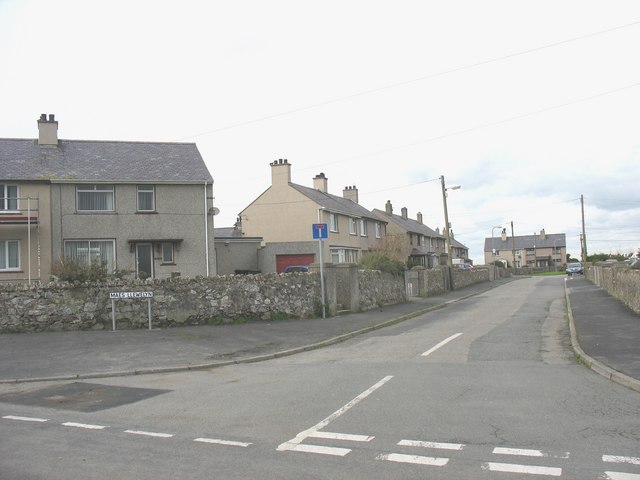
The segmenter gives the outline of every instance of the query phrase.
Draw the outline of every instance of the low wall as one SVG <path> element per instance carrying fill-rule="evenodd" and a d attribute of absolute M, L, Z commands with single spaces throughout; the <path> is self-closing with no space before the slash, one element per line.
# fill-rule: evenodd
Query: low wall
<path fill-rule="evenodd" d="M 507 270 L 496 267 L 476 268 L 468 270 L 464 270 L 454 267 L 451 272 L 453 276 L 449 277 L 449 271 L 447 267 L 439 267 L 428 269 L 422 266 L 417 266 L 405 272 L 405 277 L 407 292 L 407 296 L 418 297 L 425 297 L 444 292 L 451 289 L 450 280 L 453 280 L 453 289 L 460 289 L 478 283 L 492 280 L 510 275 Z"/>
<path fill-rule="evenodd" d="M 634 268 L 624 265 L 590 265 L 585 267 L 585 275 L 587 279 L 606 291 L 611 295 L 621 301 L 637 313 L 640 314 L 640 269 Z"/>
<path fill-rule="evenodd" d="M 171 279 L 138 281 L 123 280 L 73 285 L 61 282 L 42 285 L 9 284 L 0 286 L 0 333 L 33 332 L 57 330 L 112 330 L 112 309 L 111 292 L 154 292 L 151 302 L 152 326 L 156 328 L 205 324 L 220 324 L 244 321 L 268 321 L 287 318 L 301 318 L 318 317 L 322 315 L 320 287 L 320 274 L 308 273 L 241 275 L 190 278 L 178 277 Z M 327 302 L 330 306 L 329 315 L 335 315 L 338 310 L 338 293 L 350 292 L 344 308 L 354 311 L 364 311 L 379 306 L 407 301 L 403 279 L 377 271 L 359 271 L 354 264 L 339 268 L 327 268 Z M 115 303 L 116 329 L 148 328 L 148 303 L 146 299 L 117 299 Z M 348 290 L 340 278 L 347 274 L 351 279 Z"/>

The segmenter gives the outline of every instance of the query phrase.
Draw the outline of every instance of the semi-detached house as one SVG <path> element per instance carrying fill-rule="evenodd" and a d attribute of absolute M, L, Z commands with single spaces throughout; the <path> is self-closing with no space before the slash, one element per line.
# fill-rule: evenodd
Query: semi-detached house
<path fill-rule="evenodd" d="M 244 236 L 263 238 L 260 263 L 262 272 L 276 271 L 281 272 L 289 265 L 308 265 L 320 261 L 320 242 L 313 239 L 313 224 L 326 224 L 328 228 L 328 238 L 322 241 L 322 261 L 332 263 L 357 263 L 366 252 L 382 249 L 387 224 L 358 203 L 358 189 L 354 186 L 345 187 L 342 197 L 328 193 L 328 179 L 322 172 L 313 179 L 313 188 L 291 183 L 291 164 L 284 158 L 271 163 L 271 186 L 239 214 L 238 221 Z"/>
<path fill-rule="evenodd" d="M 55 265 L 64 260 L 72 260 L 88 264 L 95 261 L 105 263 L 109 271 L 122 270 L 141 278 L 162 278 L 177 276 L 216 275 L 214 248 L 212 196 L 213 180 L 195 144 L 179 143 L 69 140 L 58 139 L 58 124 L 53 115 L 42 115 L 38 121 L 38 139 L 0 139 L 0 281 L 48 281 Z"/>

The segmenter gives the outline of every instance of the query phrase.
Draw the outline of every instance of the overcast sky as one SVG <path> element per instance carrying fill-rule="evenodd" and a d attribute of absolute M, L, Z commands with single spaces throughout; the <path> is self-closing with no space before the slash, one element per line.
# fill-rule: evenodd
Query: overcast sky
<path fill-rule="evenodd" d="M 360 203 L 369 210 L 382 209 L 389 199 L 397 213 L 406 206 L 411 219 L 420 211 L 427 226 L 443 229 L 444 219 L 439 176 L 444 176 L 448 186 L 462 186 L 448 195 L 449 218 L 455 238 L 469 247 L 471 258 L 482 264 L 484 239 L 513 223 L 515 235 L 530 235 L 544 228 L 547 233 L 566 233 L 569 254 L 580 258 L 581 198 L 583 194 L 588 253 L 629 253 L 640 247 L 640 2 L 636 0 L 436 1 L 183 0 L 179 1 L 0 0 L 0 138 L 36 138 L 39 114 L 55 113 L 61 139 L 195 142 L 215 179 L 216 227 L 232 226 L 239 212 L 270 186 L 270 161 L 288 158 L 294 183 L 312 187 L 312 178 L 322 171 L 328 178 L 330 194 L 342 195 L 343 187 L 357 185 Z"/>

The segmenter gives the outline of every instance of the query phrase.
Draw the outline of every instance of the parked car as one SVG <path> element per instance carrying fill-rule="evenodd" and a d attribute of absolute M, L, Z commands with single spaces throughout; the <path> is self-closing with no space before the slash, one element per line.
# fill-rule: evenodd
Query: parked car
<path fill-rule="evenodd" d="M 308 272 L 310 267 L 306 266 L 288 266 L 284 269 L 283 273 L 300 272 Z"/>
<path fill-rule="evenodd" d="M 581 263 L 569 263 L 566 268 L 566 274 L 570 276 L 574 274 L 583 274 L 583 267 Z"/>
<path fill-rule="evenodd" d="M 465 270 L 469 270 L 473 269 L 473 265 L 469 263 L 461 263 L 457 264 L 460 269 Z"/>

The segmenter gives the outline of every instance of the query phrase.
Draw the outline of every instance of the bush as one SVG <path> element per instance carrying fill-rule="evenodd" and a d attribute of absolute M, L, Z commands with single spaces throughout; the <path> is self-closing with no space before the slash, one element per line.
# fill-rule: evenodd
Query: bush
<path fill-rule="evenodd" d="M 107 278 L 107 271 L 106 262 L 94 262 L 89 265 L 76 261 L 67 259 L 63 259 L 54 264 L 52 268 L 52 274 L 62 281 L 71 282 L 102 281 Z"/>
<path fill-rule="evenodd" d="M 403 262 L 391 258 L 387 253 L 381 252 L 371 252 L 363 257 L 359 264 L 361 268 L 369 270 L 377 270 L 388 273 L 391 273 L 395 275 L 403 275 L 405 268 L 405 266 Z"/>

